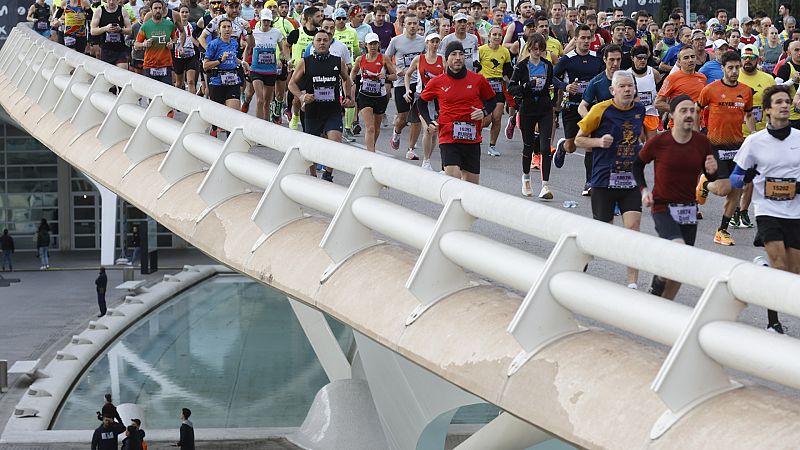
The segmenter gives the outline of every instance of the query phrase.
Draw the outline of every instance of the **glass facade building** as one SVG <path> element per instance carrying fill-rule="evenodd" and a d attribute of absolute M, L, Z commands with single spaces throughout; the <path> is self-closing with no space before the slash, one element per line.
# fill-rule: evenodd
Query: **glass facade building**
<path fill-rule="evenodd" d="M 0 232 L 6 228 L 14 238 L 16 247 L 21 251 L 34 250 L 33 236 L 41 220 L 46 219 L 51 229 L 51 248 L 55 250 L 96 250 L 100 248 L 101 197 L 93 183 L 83 174 L 72 167 L 20 128 L 0 108 Z M 158 248 L 179 248 L 187 246 L 184 241 L 176 237 L 167 229 L 159 225 L 157 234 Z M 133 206 L 126 204 L 126 228 L 129 233 L 137 224 L 140 230 L 146 229 L 146 215 Z M 117 224 L 117 245 L 119 248 L 119 224 Z"/>

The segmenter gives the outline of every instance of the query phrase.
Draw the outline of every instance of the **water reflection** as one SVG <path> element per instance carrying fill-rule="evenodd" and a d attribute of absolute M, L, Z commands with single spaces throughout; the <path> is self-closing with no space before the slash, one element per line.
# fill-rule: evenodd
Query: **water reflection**
<path fill-rule="evenodd" d="M 136 403 L 144 408 L 149 429 L 177 427 L 177 414 L 182 406 L 192 409 L 194 426 L 219 428 L 300 426 L 315 394 L 328 381 L 284 295 L 241 276 L 222 276 L 203 283 L 181 294 L 133 326 L 86 372 L 67 399 L 53 429 L 89 429 L 98 426 L 93 412 L 99 409 L 104 393 L 112 392 L 116 403 Z M 340 341 L 347 341 L 344 328 L 340 325 L 333 328 Z"/>

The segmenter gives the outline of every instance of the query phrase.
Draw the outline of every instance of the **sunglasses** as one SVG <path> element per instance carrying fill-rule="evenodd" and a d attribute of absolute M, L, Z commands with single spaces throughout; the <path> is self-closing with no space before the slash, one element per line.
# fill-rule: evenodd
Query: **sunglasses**
<path fill-rule="evenodd" d="M 745 60 L 754 60 L 758 59 L 758 56 L 754 55 L 743 55 L 741 58 Z"/>
<path fill-rule="evenodd" d="M 345 17 L 338 17 L 336 18 L 337 22 L 339 20 L 347 20 L 347 18 Z"/>

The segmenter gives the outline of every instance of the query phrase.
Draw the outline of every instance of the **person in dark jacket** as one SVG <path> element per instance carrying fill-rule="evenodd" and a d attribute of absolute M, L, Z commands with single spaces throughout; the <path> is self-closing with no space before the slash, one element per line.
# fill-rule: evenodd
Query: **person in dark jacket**
<path fill-rule="evenodd" d="M 124 425 L 120 423 L 114 422 L 113 417 L 107 416 L 103 418 L 103 424 L 96 429 L 93 436 L 91 446 L 91 450 L 118 450 L 118 436 L 127 430 Z"/>
<path fill-rule="evenodd" d="M 105 269 L 101 267 L 99 274 L 96 280 L 95 280 L 97 296 L 98 305 L 100 310 L 99 318 L 105 315 L 107 311 L 105 297 L 107 286 L 108 281 Z"/>
<path fill-rule="evenodd" d="M 131 420 L 133 424 L 136 428 L 138 433 L 138 436 L 141 442 L 143 450 L 145 447 L 145 439 L 146 435 L 145 431 L 141 428 L 141 420 L 136 418 L 135 418 Z"/>
<path fill-rule="evenodd" d="M 9 271 L 13 271 L 12 255 L 15 251 L 13 238 L 10 235 L 8 229 L 4 229 L 1 237 L 0 235 L 0 249 L 3 255 L 2 271 L 6 271 L 6 264 L 9 268 Z"/>
<path fill-rule="evenodd" d="M 49 269 L 49 249 L 51 237 L 50 234 L 50 227 L 46 220 L 47 219 L 42 219 L 36 234 L 36 244 L 41 264 L 40 270 L 44 270 Z"/>
<path fill-rule="evenodd" d="M 141 450 L 142 446 L 141 441 L 139 437 L 139 430 L 135 425 L 131 425 L 127 427 L 125 433 L 125 437 L 122 442 L 122 450 Z"/>
<path fill-rule="evenodd" d="M 180 417 L 182 421 L 180 429 L 180 440 L 176 445 L 182 449 L 180 450 L 195 450 L 195 441 L 193 425 L 189 418 L 191 415 L 190 409 L 186 408 L 182 408 Z"/>
<path fill-rule="evenodd" d="M 105 401 L 102 407 L 100 412 L 97 412 L 98 418 L 100 420 L 104 420 L 105 417 L 110 417 L 118 423 L 123 424 L 123 421 L 120 416 L 115 406 L 112 401 L 112 394 L 105 394 L 104 399 Z"/>

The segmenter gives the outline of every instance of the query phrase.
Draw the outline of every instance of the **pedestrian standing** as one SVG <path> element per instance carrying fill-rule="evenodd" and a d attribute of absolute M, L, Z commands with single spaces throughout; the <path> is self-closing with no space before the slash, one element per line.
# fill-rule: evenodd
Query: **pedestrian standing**
<path fill-rule="evenodd" d="M 195 450 L 195 441 L 193 425 L 189 418 L 191 415 L 191 410 L 188 408 L 182 408 L 181 414 L 179 416 L 182 422 L 180 428 L 180 441 L 175 445 L 181 448 L 181 450 Z"/>
<path fill-rule="evenodd" d="M 97 317 L 101 317 L 105 315 L 107 311 L 105 296 L 107 288 L 108 279 L 104 268 L 101 267 L 98 276 L 95 281 L 96 286 L 97 298 L 100 313 Z"/>
<path fill-rule="evenodd" d="M 108 393 L 104 395 L 104 403 L 100 411 L 97 412 L 98 420 L 102 421 L 104 417 L 110 417 L 118 423 L 123 424 L 123 422 L 112 400 L 112 395 Z M 104 277 L 104 271 L 103 274 Z"/>
<path fill-rule="evenodd" d="M 122 442 L 122 450 L 142 450 L 142 445 L 141 441 L 139 437 L 139 430 L 135 425 L 131 425 L 126 428 L 125 433 L 125 437 Z"/>
<path fill-rule="evenodd" d="M 91 444 L 91 450 L 118 450 L 118 435 L 126 431 L 125 426 L 121 423 L 115 423 L 113 417 L 105 416 L 102 419 L 103 423 L 94 432 Z"/>
<path fill-rule="evenodd" d="M 40 270 L 49 269 L 49 256 L 50 234 L 50 227 L 46 220 L 47 219 L 42 219 L 39 227 L 37 231 L 35 240 L 41 265 Z"/>
<path fill-rule="evenodd" d="M 139 258 L 140 260 L 141 241 L 138 226 L 133 226 L 132 232 L 132 236 L 130 242 L 130 246 L 132 250 L 132 255 L 127 265 L 133 265 Z"/>
<path fill-rule="evenodd" d="M 15 251 L 13 238 L 10 235 L 8 229 L 4 229 L 1 237 L 0 235 L 0 249 L 3 255 L 2 271 L 6 271 L 6 265 L 8 265 L 9 271 L 13 271 L 12 255 Z"/>

